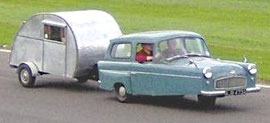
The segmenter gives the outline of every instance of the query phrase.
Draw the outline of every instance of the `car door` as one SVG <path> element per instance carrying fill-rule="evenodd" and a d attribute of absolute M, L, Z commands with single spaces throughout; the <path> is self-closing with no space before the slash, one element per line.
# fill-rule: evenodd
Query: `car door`
<path fill-rule="evenodd" d="M 137 53 L 141 52 L 142 53 L 141 51 L 143 51 L 142 47 L 143 43 L 137 43 L 134 49 L 136 53 L 134 57 L 134 61 L 132 62 L 130 71 L 131 75 L 131 77 L 132 93 L 135 95 L 150 95 L 154 94 L 153 85 L 152 73 L 151 75 L 152 71 L 153 73 L 152 69 L 154 68 L 153 62 L 151 61 L 142 62 L 140 63 L 136 61 L 136 57 Z M 150 44 L 153 51 L 154 45 L 155 44 Z"/>
<path fill-rule="evenodd" d="M 141 63 L 134 61 L 131 65 L 131 80 L 132 90 L 133 94 L 144 95 L 153 95 L 155 93 L 154 86 L 155 86 L 154 83 L 153 75 L 152 74 L 154 66 L 152 62 Z"/>

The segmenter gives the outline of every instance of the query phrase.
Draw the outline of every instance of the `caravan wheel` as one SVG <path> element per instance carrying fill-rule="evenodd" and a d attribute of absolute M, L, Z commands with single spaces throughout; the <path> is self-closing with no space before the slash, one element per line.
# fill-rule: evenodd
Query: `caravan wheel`
<path fill-rule="evenodd" d="M 33 76 L 30 67 L 25 64 L 23 64 L 19 66 L 18 71 L 18 78 L 22 86 L 25 87 L 30 88 L 28 87 L 33 87 L 35 82 L 36 77 Z"/>

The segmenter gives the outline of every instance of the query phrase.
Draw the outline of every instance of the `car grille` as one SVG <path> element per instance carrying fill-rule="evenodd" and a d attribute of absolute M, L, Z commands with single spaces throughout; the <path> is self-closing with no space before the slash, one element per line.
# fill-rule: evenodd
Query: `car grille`
<path fill-rule="evenodd" d="M 247 82 L 247 79 L 244 77 L 232 77 L 228 78 L 225 78 L 219 79 L 215 81 L 215 88 L 220 89 L 235 88 L 241 87 L 245 87 Z"/>

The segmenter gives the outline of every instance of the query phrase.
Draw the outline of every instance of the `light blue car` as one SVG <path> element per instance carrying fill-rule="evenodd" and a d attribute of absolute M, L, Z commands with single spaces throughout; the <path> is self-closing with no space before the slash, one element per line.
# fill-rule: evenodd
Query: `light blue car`
<path fill-rule="evenodd" d="M 194 95 L 198 95 L 198 101 L 207 105 L 214 105 L 217 97 L 223 97 L 231 95 L 240 95 L 252 92 L 256 92 L 260 91 L 260 88 L 256 87 L 256 77 L 257 69 L 255 64 L 243 62 L 226 61 L 212 58 L 205 41 L 202 36 L 194 32 L 178 31 L 153 31 L 127 35 L 111 40 L 111 41 L 104 59 L 98 62 L 99 77 L 100 88 L 107 90 L 115 90 L 117 99 L 121 102 L 125 102 L 129 100 L 130 96 L 139 95 L 162 96 L 180 96 L 193 94 Z M 136 53 L 143 48 L 140 47 L 144 44 L 148 44 L 152 46 L 152 50 L 153 60 L 140 63 L 136 61 Z"/>

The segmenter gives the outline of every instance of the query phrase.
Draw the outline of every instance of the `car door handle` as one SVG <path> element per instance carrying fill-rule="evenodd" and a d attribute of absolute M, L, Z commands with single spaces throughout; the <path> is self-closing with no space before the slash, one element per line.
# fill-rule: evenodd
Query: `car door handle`
<path fill-rule="evenodd" d="M 131 75 L 136 75 L 136 73 L 134 72 L 130 72 Z"/>

